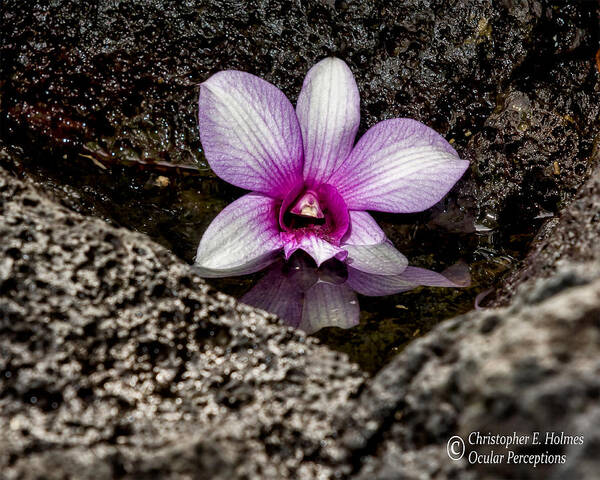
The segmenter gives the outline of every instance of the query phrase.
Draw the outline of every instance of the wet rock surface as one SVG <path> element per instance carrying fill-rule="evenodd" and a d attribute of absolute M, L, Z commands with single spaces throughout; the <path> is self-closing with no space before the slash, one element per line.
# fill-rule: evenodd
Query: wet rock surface
<path fill-rule="evenodd" d="M 108 166 L 163 161 L 201 167 L 199 184 L 210 183 L 212 176 L 203 158 L 196 129 L 197 84 L 216 71 L 231 68 L 252 72 L 276 84 L 295 102 L 306 70 L 324 56 L 334 54 L 346 60 L 355 74 L 361 94 L 362 132 L 381 119 L 406 116 L 422 121 L 444 134 L 473 165 L 469 176 L 457 189 L 459 201 L 452 209 L 457 221 L 493 229 L 509 224 L 528 225 L 539 212 L 555 212 L 585 179 L 586 167 L 598 129 L 598 73 L 593 59 L 597 49 L 598 26 L 595 2 L 552 3 L 547 1 L 493 2 L 489 0 L 381 2 L 203 1 L 174 2 L 154 1 L 102 1 L 91 4 L 68 0 L 30 5 L 13 1 L 5 2 L 2 20 L 3 133 L 31 153 L 30 171 L 45 166 L 42 178 L 57 176 L 75 188 L 77 209 L 105 216 L 132 228 L 150 227 L 133 213 L 127 216 L 111 207 L 111 200 L 128 188 L 118 169 L 115 177 L 82 184 L 80 171 L 71 179 L 68 173 L 82 165 L 100 177 L 103 173 L 81 154 L 91 156 Z M 136 195 L 140 187 L 133 181 L 128 201 L 132 210 L 144 203 Z M 173 220 L 177 216 L 164 205 L 161 215 Z M 511 213 L 517 208 L 522 212 L 517 221 Z"/>
<path fill-rule="evenodd" d="M 230 1 L 103 1 L 92 4 L 65 0 L 33 5 L 8 1 L 2 16 L 2 138 L 20 160 L 15 170 L 72 209 L 145 234 L 188 262 L 192 261 L 201 235 L 218 212 L 243 193 L 215 177 L 205 162 L 196 130 L 198 84 L 215 72 L 230 67 L 252 72 L 276 84 L 295 102 L 306 71 L 317 61 L 330 53 L 345 59 L 355 74 L 362 99 L 360 134 L 379 120 L 402 116 L 417 118 L 441 132 L 473 166 L 442 203 L 423 214 L 376 216 L 389 238 L 417 266 L 440 271 L 461 260 L 471 265 L 472 289 L 461 296 L 443 293 L 380 305 L 363 301 L 363 321 L 359 328 L 341 336 L 332 330 L 320 333 L 322 339 L 338 350 L 353 353 L 364 369 L 375 371 L 414 338 L 449 316 L 468 311 L 477 292 L 497 286 L 499 278 L 519 264 L 543 219 L 564 207 L 587 178 L 599 129 L 598 74 L 595 61 L 598 33 L 596 5 L 586 1 L 564 6 L 547 1 L 495 2 L 488 0 L 439 1 L 427 0 L 362 2 Z M 416 316 L 397 311 L 396 305 L 424 306 Z M 238 297 L 250 287 L 244 279 L 244 288 L 214 284 Z"/>
<path fill-rule="evenodd" d="M 521 267 L 506 278 L 493 303 L 497 305 L 507 304 L 520 284 L 532 278 L 544 278 L 552 276 L 561 266 L 572 264 L 589 264 L 593 265 L 600 260 L 600 249 L 597 242 L 600 237 L 600 160 L 597 156 L 593 159 L 596 167 L 587 182 L 583 185 L 575 199 L 565 209 L 560 216 L 547 222 L 540 231 L 533 243 L 533 247 L 523 262 Z"/>

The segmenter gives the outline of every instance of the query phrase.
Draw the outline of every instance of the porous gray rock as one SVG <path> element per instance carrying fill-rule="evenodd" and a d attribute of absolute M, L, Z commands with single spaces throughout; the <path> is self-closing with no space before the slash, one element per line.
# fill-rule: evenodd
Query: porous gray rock
<path fill-rule="evenodd" d="M 522 267 L 506 279 L 494 304 L 508 306 L 472 312 L 443 323 L 423 338 L 415 341 L 376 376 L 363 391 L 352 411 L 342 422 L 341 444 L 346 448 L 346 462 L 353 467 L 352 479 L 434 479 L 575 478 L 594 479 L 600 466 L 596 453 L 599 445 L 600 351 L 600 249 L 596 246 L 600 235 L 598 217 L 600 210 L 600 170 L 596 155 L 591 162 L 595 169 L 573 202 L 555 219 L 550 219 L 538 235 Z M 532 467 L 528 464 L 471 465 L 467 459 L 454 463 L 448 457 L 445 444 L 456 433 L 467 441 L 470 432 L 531 435 L 540 431 L 544 442 L 546 432 L 563 432 L 568 435 L 584 435 L 584 445 L 531 445 L 531 439 L 526 445 L 512 449 L 518 454 L 565 455 L 565 463 Z M 467 445 L 467 452 L 489 453 L 490 447 Z M 494 448 L 495 452 L 509 455 L 507 450 Z M 364 458 L 353 463 L 359 453 Z"/>
<path fill-rule="evenodd" d="M 270 316 L 239 304 L 232 299 L 211 289 L 185 264 L 143 235 L 112 227 L 99 220 L 82 217 L 48 200 L 0 168 L 0 432 L 0 468 L 2 479 L 61 478 L 196 478 L 201 471 L 213 478 L 315 478 L 333 471 L 319 460 L 319 451 L 334 433 L 332 418 L 364 381 L 364 375 L 341 355 L 318 345 L 302 333 L 280 325 Z"/>
<path fill-rule="evenodd" d="M 0 465 L 5 478 L 195 478 L 201 472 L 211 478 L 440 478 L 565 478 L 593 479 L 598 467 L 597 459 L 600 383 L 600 263 L 592 261 L 585 265 L 561 262 L 549 278 L 524 284 L 507 308 L 473 312 L 446 322 L 413 343 L 370 381 L 343 357 L 208 287 L 190 271 L 188 266 L 145 237 L 71 212 L 0 170 L 0 232 L 2 236 L 0 274 L 0 426 L 5 434 L 0 440 Z M 471 431 L 498 433 L 555 431 L 584 436 L 584 446 L 546 446 L 548 454 L 566 455 L 567 461 L 553 467 L 503 464 L 473 466 L 465 462 L 451 462 L 446 455 L 446 442 L 454 433 L 467 437 Z M 542 450 L 522 447 L 516 453 L 546 453 Z M 564 221 L 565 228 L 577 229 L 578 224 Z"/>
<path fill-rule="evenodd" d="M 365 457 L 355 467 L 354 479 L 479 479 L 594 478 L 600 466 L 597 455 L 599 422 L 598 403 L 600 396 L 600 262 L 585 267 L 563 267 L 550 279 L 539 280 L 524 288 L 508 308 L 470 313 L 445 322 L 421 339 L 415 341 L 378 374 L 363 391 L 347 419 L 341 443 L 347 448 L 349 465 L 359 452 Z M 468 444 L 470 432 L 478 432 L 482 435 L 530 435 L 527 444 L 507 448 Z M 507 458 L 509 449 L 520 455 L 566 455 L 561 461 L 537 465 L 509 463 Z M 466 443 L 466 456 L 460 461 L 451 461 L 446 450 L 447 443 L 453 435 L 460 435 Z M 575 436 L 583 435 L 583 445 L 546 444 L 546 432 Z M 491 451 L 505 455 L 504 460 L 496 465 L 469 463 L 469 454 L 485 454 Z M 541 445 L 532 445 L 532 432 L 540 432 Z"/>

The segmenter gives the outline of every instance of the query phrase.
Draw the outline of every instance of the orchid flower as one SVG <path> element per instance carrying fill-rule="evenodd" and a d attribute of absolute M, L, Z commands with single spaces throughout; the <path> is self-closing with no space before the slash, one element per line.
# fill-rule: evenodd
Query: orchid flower
<path fill-rule="evenodd" d="M 249 274 L 261 270 L 279 258 L 282 251 L 286 261 L 298 248 L 308 253 L 319 266 L 330 258 L 342 261 L 354 270 L 369 275 L 394 277 L 402 274 L 407 267 L 408 261 L 390 242 L 367 210 L 398 213 L 409 213 L 425 210 L 442 199 L 466 171 L 469 162 L 460 159 L 450 144 L 432 129 L 412 119 L 391 119 L 375 124 L 354 144 L 360 120 L 359 92 L 350 68 L 339 58 L 326 58 L 311 68 L 304 81 L 295 109 L 283 93 L 273 85 L 251 74 L 233 70 L 216 73 L 201 85 L 199 99 L 199 132 L 206 159 L 213 170 L 221 179 L 251 192 L 228 205 L 208 227 L 199 244 L 195 264 L 200 274 L 206 277 L 219 277 Z"/>

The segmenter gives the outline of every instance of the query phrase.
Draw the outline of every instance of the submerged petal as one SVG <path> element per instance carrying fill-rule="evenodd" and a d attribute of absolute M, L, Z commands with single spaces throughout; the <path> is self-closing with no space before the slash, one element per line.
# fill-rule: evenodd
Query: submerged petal
<path fill-rule="evenodd" d="M 247 293 L 239 301 L 272 313 L 279 316 L 287 325 L 298 328 L 302 317 L 303 294 L 301 286 L 293 272 L 287 272 L 283 262 L 279 262 L 272 266 L 263 278 Z"/>
<path fill-rule="evenodd" d="M 318 266 L 329 259 L 334 258 L 343 261 L 348 255 L 346 251 L 324 240 L 313 233 L 301 234 L 282 232 L 281 235 L 283 242 L 285 257 L 287 260 L 296 250 L 300 249 L 308 253 L 315 261 Z"/>
<path fill-rule="evenodd" d="M 360 310 L 356 294 L 352 290 L 345 285 L 337 285 L 323 282 L 319 282 L 309 289 L 305 294 L 302 315 L 302 319 L 299 327 L 308 333 L 312 333 L 322 328 L 333 326 L 341 328 L 349 328 L 359 324 L 359 318 Z"/>
<path fill-rule="evenodd" d="M 348 232 L 342 240 L 342 244 L 359 245 L 371 245 L 381 243 L 386 239 L 385 234 L 371 215 L 363 211 L 350 211 L 349 214 L 350 219 Z"/>
<path fill-rule="evenodd" d="M 277 220 L 277 210 L 278 206 L 276 200 L 264 195 L 256 193 L 251 193 L 244 196 L 227 206 L 211 223 L 201 239 L 196 256 L 195 266 L 200 275 L 206 277 L 219 277 L 248 274 L 260 270 L 274 261 L 282 247 Z"/>
<path fill-rule="evenodd" d="M 469 165 L 468 161 L 461 160 L 450 144 L 432 129 L 414 120 L 408 119 L 394 119 L 381 122 L 370 128 L 359 141 L 348 158 L 329 180 L 339 191 L 351 210 L 373 210 L 400 213 L 418 212 L 427 209 L 443 198 L 465 172 Z"/>
<path fill-rule="evenodd" d="M 421 268 L 408 266 L 400 275 L 374 275 L 352 268 L 348 268 L 348 277 L 347 284 L 353 289 L 359 293 L 366 296 L 379 296 L 390 295 L 411 290 L 419 286 L 450 287 L 464 287 L 469 285 L 470 281 L 468 276 L 468 272 L 461 271 L 461 280 L 457 282 L 445 275 L 429 270 Z"/>
<path fill-rule="evenodd" d="M 336 326 L 342 328 L 348 328 L 358 324 L 359 308 L 356 294 L 344 284 L 345 280 L 336 275 L 334 266 L 324 267 L 324 271 L 307 262 L 304 255 L 294 256 L 290 263 L 281 261 L 272 265 L 264 277 L 245 295 L 241 298 L 242 302 L 278 315 L 286 324 L 303 329 L 310 333 L 327 326 Z"/>
<path fill-rule="evenodd" d="M 352 73 L 346 63 L 339 59 L 330 57 L 321 61 L 310 69 L 305 79 L 298 100 L 296 110 L 302 133 L 305 157 L 304 168 L 304 177 L 308 184 L 326 183 L 330 175 L 340 166 L 352 149 L 360 120 L 360 101 L 358 89 Z"/>
<path fill-rule="evenodd" d="M 300 128 L 293 106 L 281 91 L 273 85 L 251 74 L 237 71 L 224 71 L 216 74 L 201 84 L 199 100 L 199 127 L 200 137 L 207 161 L 216 174 L 226 181 L 239 187 L 264 193 L 281 199 L 293 186 L 302 181 L 303 154 Z"/>
<path fill-rule="evenodd" d="M 407 266 L 408 262 L 405 256 L 401 253 L 387 240 L 381 243 L 373 245 L 344 245 L 342 248 L 348 252 L 348 257 L 346 262 L 348 266 L 366 273 L 380 275 L 396 275 L 402 273 Z"/>
<path fill-rule="evenodd" d="M 469 266 L 463 261 L 460 261 L 455 264 L 447 268 L 441 272 L 441 275 L 459 287 L 469 287 L 471 284 L 471 278 Z M 430 283 L 426 284 L 423 283 L 423 285 L 438 286 Z"/>
<path fill-rule="evenodd" d="M 449 287 L 467 287 L 470 283 L 470 278 L 468 266 L 463 263 L 458 263 L 439 273 L 427 269 L 416 267 L 408 267 L 401 275 L 407 282 L 411 282 L 416 286 Z"/>

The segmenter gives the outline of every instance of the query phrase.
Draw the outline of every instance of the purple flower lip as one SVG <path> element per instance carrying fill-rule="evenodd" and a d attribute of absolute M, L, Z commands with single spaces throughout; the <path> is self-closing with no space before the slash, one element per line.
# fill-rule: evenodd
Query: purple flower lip
<path fill-rule="evenodd" d="M 325 216 L 321 207 L 321 201 L 317 193 L 312 190 L 306 190 L 297 200 L 293 205 L 294 205 L 289 211 L 289 213 L 303 218 L 314 219 L 315 222 L 322 219 L 324 220 Z"/>
<path fill-rule="evenodd" d="M 302 188 L 293 190 L 283 201 L 279 215 L 279 225 L 283 233 L 282 238 L 295 238 L 299 240 L 305 236 L 313 235 L 322 239 L 335 246 L 339 246 L 342 238 L 347 232 L 349 224 L 349 214 L 345 203 L 335 188 L 329 185 L 323 184 L 314 189 L 308 189 Z M 302 193 L 297 194 L 298 190 Z"/>
<path fill-rule="evenodd" d="M 397 213 L 408 213 L 426 210 L 444 197 L 468 168 L 468 162 L 460 159 L 450 144 L 432 129 L 412 119 L 392 119 L 375 124 L 354 144 L 360 121 L 360 102 L 358 89 L 350 68 L 339 58 L 326 58 L 312 67 L 305 78 L 295 109 L 282 92 L 273 85 L 253 75 L 238 71 L 223 71 L 212 76 L 201 85 L 199 99 L 199 131 L 206 158 L 214 172 L 224 180 L 250 192 L 225 208 L 211 223 L 201 239 L 194 264 L 202 276 L 213 277 L 249 274 L 264 268 L 284 255 L 287 260 L 296 250 L 303 250 L 311 256 L 318 266 L 330 259 L 343 261 L 354 270 L 370 275 L 398 276 L 407 268 L 408 261 L 390 242 L 367 210 Z"/>

